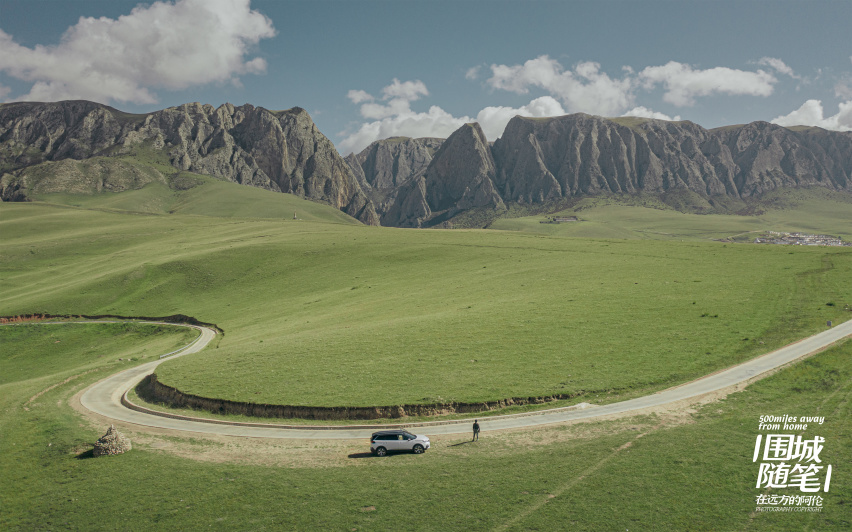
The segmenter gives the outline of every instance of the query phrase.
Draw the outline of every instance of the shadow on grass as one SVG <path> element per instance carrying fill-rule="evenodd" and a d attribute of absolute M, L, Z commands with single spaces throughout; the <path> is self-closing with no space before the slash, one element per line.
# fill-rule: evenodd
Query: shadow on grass
<path fill-rule="evenodd" d="M 467 444 L 474 443 L 473 441 L 465 441 L 455 444 L 449 445 L 449 447 L 454 447 Z"/>
<path fill-rule="evenodd" d="M 380 457 L 370 452 L 353 453 L 348 455 L 348 458 L 355 459 L 367 458 L 386 459 L 398 455 L 409 455 L 416 456 L 416 453 L 413 453 L 405 451 L 388 451 L 384 457 Z"/>
<path fill-rule="evenodd" d="M 95 458 L 94 453 L 93 455 L 94 449 L 89 449 L 77 455 L 76 458 L 82 460 L 82 459 L 86 459 Z"/>
<path fill-rule="evenodd" d="M 374 457 L 374 455 L 370 452 L 363 452 L 359 453 L 353 453 L 348 455 L 348 458 L 356 459 L 361 458 L 367 458 Z"/>

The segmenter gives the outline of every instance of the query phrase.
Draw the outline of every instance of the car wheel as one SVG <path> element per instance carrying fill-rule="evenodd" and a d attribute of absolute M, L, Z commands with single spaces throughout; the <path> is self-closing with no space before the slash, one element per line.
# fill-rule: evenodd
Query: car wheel
<path fill-rule="evenodd" d="M 376 455 L 382 457 L 387 455 L 387 451 L 386 448 L 382 447 L 378 447 L 375 451 Z"/>
<path fill-rule="evenodd" d="M 424 450 L 425 450 L 423 446 L 419 444 L 416 444 L 413 448 L 413 452 L 416 454 L 420 454 L 424 452 Z"/>

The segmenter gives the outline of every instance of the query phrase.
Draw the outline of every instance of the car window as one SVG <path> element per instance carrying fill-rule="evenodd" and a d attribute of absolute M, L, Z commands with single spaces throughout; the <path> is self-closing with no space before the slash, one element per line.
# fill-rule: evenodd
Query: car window
<path fill-rule="evenodd" d="M 398 440 L 402 440 L 404 439 L 403 435 L 400 434 L 398 437 Z"/>

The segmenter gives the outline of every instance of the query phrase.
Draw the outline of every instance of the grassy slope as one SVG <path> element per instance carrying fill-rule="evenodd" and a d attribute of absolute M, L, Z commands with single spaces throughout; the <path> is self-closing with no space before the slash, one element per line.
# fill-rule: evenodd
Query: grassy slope
<path fill-rule="evenodd" d="M 496 220 L 490 228 L 560 236 L 595 238 L 630 238 L 668 240 L 674 239 L 699 240 L 721 239 L 766 230 L 835 234 L 852 241 L 852 198 L 842 194 L 829 194 L 819 189 L 780 191 L 769 195 L 753 206 L 763 213 L 747 216 L 712 214 L 706 215 L 682 213 L 668 207 L 655 198 L 586 198 L 570 209 L 550 214 Z M 576 215 L 582 220 L 578 223 L 546 224 L 539 223 L 549 216 L 565 216 Z"/>
<path fill-rule="evenodd" d="M 788 529 L 849 530 L 852 479 L 843 465 L 852 451 L 852 341 L 758 383 L 723 402 L 700 409 L 691 425 L 654 429 L 661 420 L 646 418 L 485 435 L 480 445 L 456 445 L 464 439 L 442 441 L 424 456 L 398 456 L 385 460 L 355 458 L 339 467 L 341 457 L 316 453 L 314 462 L 284 466 L 203 463 L 168 455 L 135 441 L 134 452 L 118 457 L 93 460 L 76 459 L 106 428 L 90 429 L 64 404 L 74 392 L 128 364 L 116 360 L 139 357 L 139 347 L 152 356 L 186 339 L 140 335 L 108 340 L 109 333 L 51 330 L 48 337 L 9 339 L 13 329 L 0 327 L 0 375 L 0 467 L 7 481 L 0 483 L 0 528 L 9 529 L 296 529 L 462 529 L 522 529 L 769 530 Z M 310 321 L 338 316 L 331 310 L 357 274 L 327 264 L 326 246 L 310 247 L 317 234 L 335 234 L 335 247 L 345 240 L 379 252 L 373 262 L 362 256 L 363 286 L 353 291 L 379 289 L 392 266 L 384 267 L 392 253 L 375 245 L 386 230 L 284 221 L 219 220 L 188 216 L 134 216 L 34 205 L 0 205 L 0 230 L 3 236 L 0 314 L 36 310 L 184 312 L 227 326 L 226 347 L 231 338 L 261 340 L 286 322 L 268 318 L 298 303 L 295 313 L 318 307 Z M 750 514 L 754 506 L 756 467 L 750 460 L 759 415 L 796 415 L 826 415 L 827 424 L 804 435 L 826 437 L 823 461 L 834 465 L 834 476 L 823 514 Z M 659 243 L 644 258 L 652 269 L 705 248 L 697 258 L 736 257 L 727 273 L 768 263 L 766 287 L 780 268 L 783 286 L 800 288 L 783 293 L 782 305 L 804 310 L 772 336 L 779 339 L 823 319 L 843 319 L 842 301 L 848 298 L 848 275 L 836 267 L 847 255 L 826 255 L 830 250 L 781 249 L 757 252 L 750 264 L 751 247 L 716 244 L 667 247 Z M 551 239 L 524 237 L 497 245 L 479 233 L 449 241 L 424 230 L 419 247 L 402 247 L 397 252 L 419 251 L 411 261 L 427 258 L 436 250 L 493 251 L 489 261 L 514 253 L 531 280 L 544 271 L 523 260 L 531 253 L 592 257 L 625 242 L 588 242 L 561 252 Z M 263 270 L 280 271 L 277 281 L 313 266 L 329 287 L 297 285 L 311 280 L 301 273 L 280 289 Z M 414 304 L 430 289 L 442 290 L 440 276 L 453 270 L 434 260 L 423 290 L 415 293 Z M 471 252 L 459 275 L 478 273 L 481 256 Z M 307 325 L 299 322 L 276 333 L 285 336 Z M 805 270 L 820 271 L 829 259 L 836 269 L 808 275 Z M 382 299 L 375 296 L 359 308 L 369 310 Z M 453 283 L 435 298 L 459 292 Z M 364 452 L 363 442 L 353 442 L 349 452 Z M 642 265 L 641 256 L 635 252 L 624 259 Z M 29 397 L 58 384 L 29 404 Z M 389 249 L 401 242 L 387 236 Z M 268 256 L 258 252 L 272 242 Z M 201 449 L 216 444 L 192 442 Z M 212 253 L 194 239 L 213 246 Z M 91 352 L 92 340 L 103 348 Z M 398 279 L 389 288 L 405 287 Z M 208 259 L 230 250 L 212 263 Z"/>
<path fill-rule="evenodd" d="M 634 393 L 693 378 L 820 329 L 827 319 L 842 320 L 844 304 L 851 303 L 852 252 L 843 249 L 630 241 L 601 241 L 551 238 L 504 232 L 460 231 L 411 231 L 327 223 L 122 214 L 44 206 L 3 204 L 1 229 L 4 235 L 0 314 L 41 311 L 161 315 L 181 312 L 219 325 L 229 332 L 214 352 L 166 363 L 158 372 L 162 380 L 190 393 L 259 402 L 328 405 L 363 405 L 456 400 L 469 401 L 557 393 L 582 393 L 594 400 L 611 391 Z"/>
<path fill-rule="evenodd" d="M 51 205 L 61 205 L 81 208 L 133 213 L 162 214 L 182 214 L 208 216 L 223 218 L 263 218 L 292 220 L 295 214 L 299 220 L 353 224 L 359 223 L 344 213 L 321 203 L 301 199 L 290 194 L 282 194 L 192 174 L 184 174 L 199 184 L 187 190 L 175 190 L 162 183 L 152 183 L 141 189 L 118 193 L 104 192 L 92 195 L 74 194 L 45 194 L 36 196 L 36 201 Z"/>
<path fill-rule="evenodd" d="M 157 214 L 176 213 L 223 217 L 292 219 L 294 214 L 301 220 L 358 224 L 356 220 L 338 210 L 321 203 L 303 200 L 291 194 L 281 194 L 217 179 L 209 176 L 180 171 L 171 165 L 166 152 L 153 148 L 148 142 L 131 147 L 128 153 L 91 158 L 82 161 L 66 160 L 59 162 L 46 162 L 21 171 L 29 186 L 28 196 L 34 201 L 82 208 L 126 212 Z M 131 189 L 113 193 L 107 188 L 111 182 L 116 188 Z M 75 193 L 49 192 L 60 187 Z M 99 182 L 106 188 L 98 192 L 95 184 Z"/>
<path fill-rule="evenodd" d="M 485 432 L 479 444 L 460 445 L 466 438 L 442 440 L 423 456 L 401 455 L 388 458 L 345 458 L 346 453 L 364 453 L 364 441 L 353 441 L 347 450 L 316 450 L 312 460 L 289 465 L 254 465 L 200 462 L 172 456 L 134 439 L 134 450 L 123 456 L 78 460 L 105 429 L 86 426 L 65 404 L 71 395 L 122 366 L 114 357 L 136 355 L 138 347 L 151 354 L 185 339 L 158 335 L 124 335 L 112 341 L 89 325 L 86 330 L 49 329 L 56 349 L 50 359 L 68 361 L 62 367 L 47 369 L 37 366 L 0 386 L 0 468 L 5 474 L 0 486 L 0 529 L 48 529 L 101 530 L 124 529 L 301 530 L 332 529 L 381 530 L 400 527 L 411 530 L 505 529 L 642 530 L 848 530 L 851 525 L 852 478 L 845 466 L 852 449 L 852 341 L 843 344 L 758 383 L 724 401 L 700 408 L 687 425 L 670 426 L 657 416 L 494 434 Z M 750 461 L 759 415 L 825 415 L 826 424 L 806 430 L 805 437 L 824 436 L 823 464 L 833 464 L 834 474 L 822 513 L 758 514 L 753 517 L 757 466 Z M 45 356 L 41 336 L 27 337 L 2 326 L 0 340 L 11 350 L 3 350 L 0 369 L 10 369 L 6 356 L 13 351 L 28 359 Z M 269 442 L 271 447 L 304 447 L 304 442 Z M 89 352 L 90 341 L 107 342 L 105 351 Z M 189 440 L 185 443 L 201 450 L 217 443 Z M 59 383 L 33 402 L 28 397 Z M 796 495 L 796 489 L 775 490 L 778 494 Z"/>
<path fill-rule="evenodd" d="M 301 199 L 290 194 L 278 193 L 218 180 L 204 176 L 192 175 L 200 184 L 188 190 L 174 190 L 163 184 L 153 183 L 141 189 L 114 194 L 107 192 L 94 195 L 48 194 L 37 196 L 38 200 L 47 204 L 123 212 L 157 214 L 182 214 L 208 216 L 220 218 L 264 218 L 293 220 L 294 213 L 299 220 L 355 224 L 359 223 L 344 213 L 321 203 Z"/>
<path fill-rule="evenodd" d="M 73 324 L 51 325 L 21 324 L 2 326 L 3 350 L 0 360 L 0 385 L 43 378 L 54 379 L 70 371 L 86 370 L 105 365 L 117 371 L 130 362 L 155 357 L 187 344 L 196 338 L 197 332 L 182 328 L 127 323 L 123 324 Z M 116 358 L 124 358 L 123 363 L 116 362 Z M 137 348 L 137 344 L 144 344 L 143 348 Z"/>

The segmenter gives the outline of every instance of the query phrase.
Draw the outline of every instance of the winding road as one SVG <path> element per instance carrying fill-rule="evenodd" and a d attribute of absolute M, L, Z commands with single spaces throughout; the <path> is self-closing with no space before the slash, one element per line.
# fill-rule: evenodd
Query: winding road
<path fill-rule="evenodd" d="M 391 425 L 307 426 L 288 426 L 279 424 L 243 423 L 208 420 L 155 412 L 131 403 L 126 397 L 127 392 L 148 375 L 165 359 L 200 352 L 215 336 L 217 332 L 206 327 L 183 325 L 200 331 L 199 337 L 183 349 L 163 356 L 158 360 L 122 371 L 90 386 L 79 397 L 84 408 L 113 420 L 151 427 L 181 431 L 245 437 L 311 439 L 366 439 L 378 428 L 415 428 L 430 435 L 470 433 L 471 419 Z M 817 334 L 738 365 L 681 385 L 649 395 L 616 403 L 586 408 L 566 407 L 521 414 L 487 417 L 481 423 L 483 432 L 534 426 L 627 413 L 697 399 L 702 396 L 748 382 L 784 365 L 817 352 L 852 334 L 852 319 Z"/>

